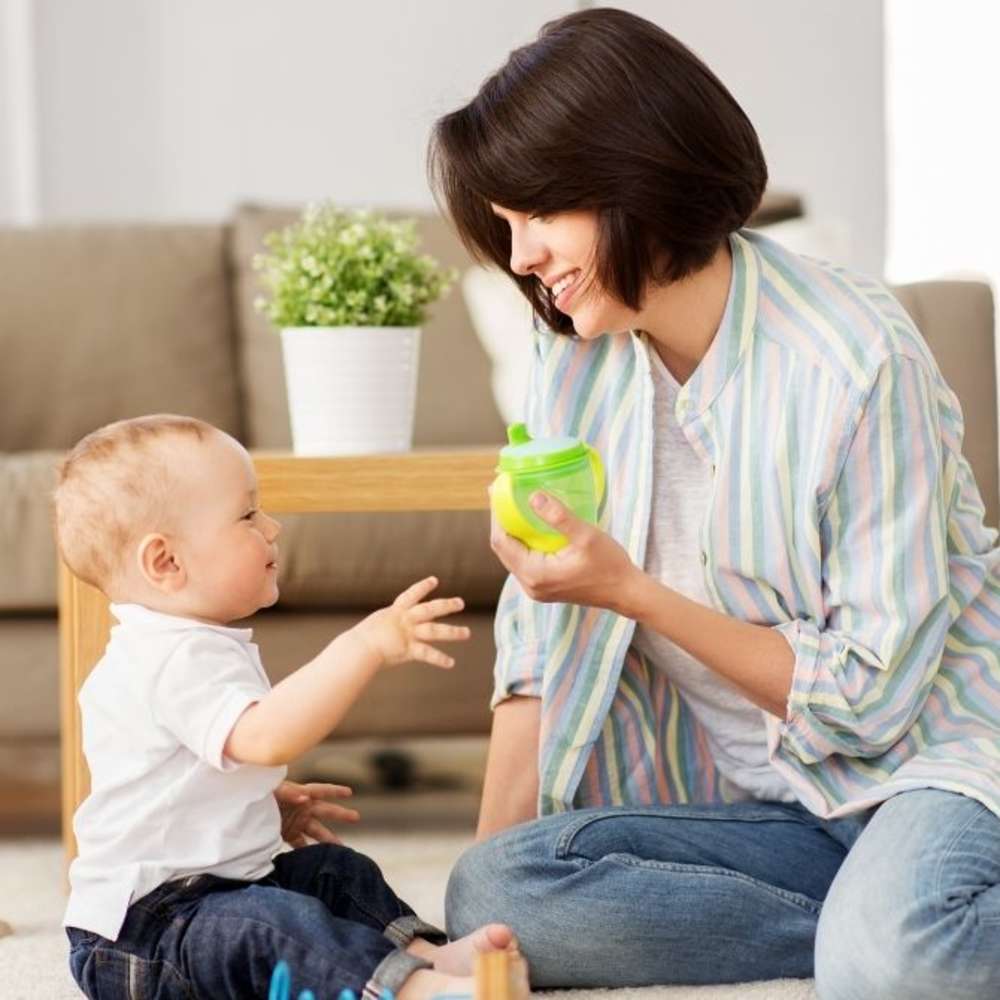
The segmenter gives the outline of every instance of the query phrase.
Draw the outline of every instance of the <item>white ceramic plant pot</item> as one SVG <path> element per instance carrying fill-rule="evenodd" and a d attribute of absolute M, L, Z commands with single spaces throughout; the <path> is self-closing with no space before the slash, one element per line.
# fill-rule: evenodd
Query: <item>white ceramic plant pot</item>
<path fill-rule="evenodd" d="M 343 455 L 407 451 L 412 445 L 421 328 L 414 327 L 301 327 L 282 329 L 281 333 L 294 453 L 301 455 Z"/>

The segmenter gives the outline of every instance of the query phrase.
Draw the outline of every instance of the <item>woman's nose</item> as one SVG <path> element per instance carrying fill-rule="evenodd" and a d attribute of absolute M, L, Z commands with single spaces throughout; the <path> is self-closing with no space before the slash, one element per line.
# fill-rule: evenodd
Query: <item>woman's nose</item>
<path fill-rule="evenodd" d="M 526 226 L 512 227 L 511 236 L 511 253 L 510 262 L 511 270 L 516 274 L 524 276 L 530 275 L 540 268 L 546 257 L 545 246 L 529 233 Z"/>

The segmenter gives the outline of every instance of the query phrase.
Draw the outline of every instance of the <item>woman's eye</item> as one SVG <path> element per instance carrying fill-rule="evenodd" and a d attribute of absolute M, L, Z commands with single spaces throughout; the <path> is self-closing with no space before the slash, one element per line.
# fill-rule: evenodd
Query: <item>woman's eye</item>
<path fill-rule="evenodd" d="M 549 215 L 541 213 L 533 213 L 528 216 L 530 220 L 539 222 L 544 223 L 548 221 L 550 217 Z"/>

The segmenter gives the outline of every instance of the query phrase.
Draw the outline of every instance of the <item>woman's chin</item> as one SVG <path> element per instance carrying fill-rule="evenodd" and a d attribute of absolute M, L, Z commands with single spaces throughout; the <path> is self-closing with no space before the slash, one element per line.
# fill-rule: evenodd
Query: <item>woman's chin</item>
<path fill-rule="evenodd" d="M 574 318 L 574 330 L 577 337 L 582 340 L 588 341 L 596 339 L 606 334 L 615 332 L 606 327 L 582 320 L 578 320 Z"/>

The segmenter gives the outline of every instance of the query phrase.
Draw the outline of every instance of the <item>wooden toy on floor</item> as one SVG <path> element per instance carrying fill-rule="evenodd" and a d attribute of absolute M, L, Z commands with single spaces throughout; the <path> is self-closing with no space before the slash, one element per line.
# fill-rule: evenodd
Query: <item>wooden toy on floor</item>
<path fill-rule="evenodd" d="M 477 955 L 475 965 L 475 1000 L 526 1000 L 530 993 L 526 963 L 520 955 L 505 951 L 495 951 Z"/>

